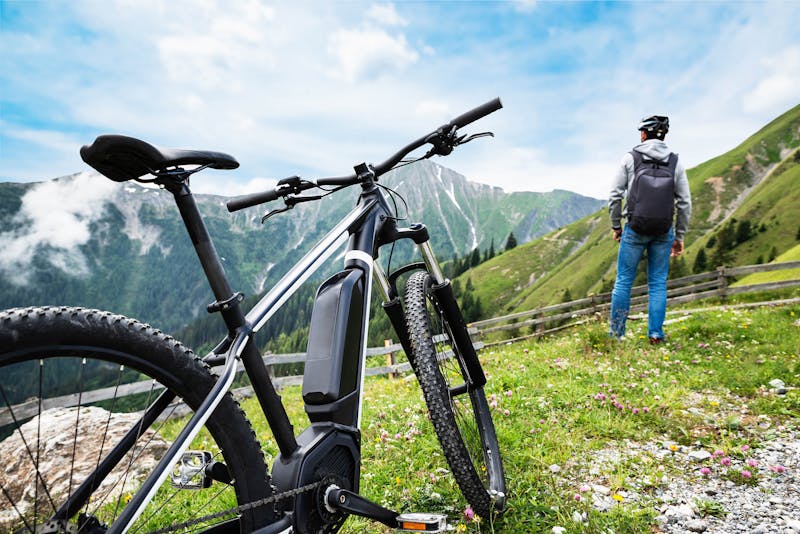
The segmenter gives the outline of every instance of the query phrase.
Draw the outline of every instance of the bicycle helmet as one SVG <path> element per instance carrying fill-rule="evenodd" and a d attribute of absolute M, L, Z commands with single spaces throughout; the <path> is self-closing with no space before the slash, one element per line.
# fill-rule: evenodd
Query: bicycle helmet
<path fill-rule="evenodd" d="M 646 132 L 650 134 L 656 134 L 656 136 L 660 138 L 669 131 L 669 119 L 667 116 L 653 115 L 642 119 L 639 124 L 638 130 Z"/>

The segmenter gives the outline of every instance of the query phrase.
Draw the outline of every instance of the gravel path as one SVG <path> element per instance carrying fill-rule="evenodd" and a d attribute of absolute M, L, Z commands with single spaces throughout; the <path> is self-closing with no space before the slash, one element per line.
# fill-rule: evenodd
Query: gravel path
<path fill-rule="evenodd" d="M 698 532 L 725 534 L 800 534 L 800 429 L 779 426 L 762 435 L 762 441 L 727 452 L 704 449 L 699 443 L 692 446 L 682 446 L 669 441 L 640 443 L 626 441 L 596 452 L 589 466 L 577 469 L 585 482 L 578 491 L 581 499 L 586 499 L 596 511 L 607 511 L 616 506 L 638 506 L 659 511 L 655 532 L 670 534 Z M 627 490 L 614 493 L 606 482 L 608 474 L 620 468 L 629 473 L 625 483 Z M 586 520 L 576 513 L 573 518 L 574 524 Z M 572 532 L 576 524 L 558 532 Z"/>

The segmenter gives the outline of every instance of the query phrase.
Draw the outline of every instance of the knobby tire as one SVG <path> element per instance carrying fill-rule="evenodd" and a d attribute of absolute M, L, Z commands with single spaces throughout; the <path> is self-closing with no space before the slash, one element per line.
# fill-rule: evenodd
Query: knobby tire
<path fill-rule="evenodd" d="M 207 367 L 188 349 L 174 339 L 143 323 L 116 314 L 79 308 L 43 307 L 0 311 L 0 414 L 13 421 L 0 427 L 0 440 L 24 434 L 18 429 L 32 416 L 17 417 L 11 407 L 25 404 L 41 407 L 49 398 L 78 393 L 77 399 L 88 398 L 84 393 L 104 386 L 116 392 L 128 382 L 139 382 L 149 379 L 173 392 L 193 411 L 197 409 L 216 380 Z M 221 510 L 265 498 L 271 495 L 263 453 L 248 420 L 228 392 L 205 425 L 216 447 L 203 443 L 201 448 L 213 450 L 216 461 L 224 462 L 233 481 L 233 489 L 220 482 L 198 492 L 209 492 L 195 501 L 199 506 L 179 505 L 174 496 L 159 504 L 151 504 L 130 532 L 144 532 L 165 526 L 154 522 L 178 523 L 192 515 L 201 517 L 214 507 Z M 18 517 L 0 524 L 0 531 L 27 532 L 41 527 L 69 496 L 55 493 L 54 474 L 38 469 L 50 454 L 72 455 L 72 465 L 75 460 L 75 446 L 83 410 L 88 410 L 89 401 L 75 409 L 75 432 L 57 449 L 39 441 L 39 430 L 25 430 L 21 469 L 28 469 L 30 486 L 35 483 L 34 491 L 15 492 L 0 474 L 0 509 L 15 513 Z M 125 493 L 103 504 L 99 489 L 69 520 L 74 526 L 79 512 L 96 518 L 101 526 L 85 527 L 80 532 L 102 532 L 125 505 Z M 242 532 L 249 532 L 266 523 L 275 512 L 268 507 L 261 507 L 242 513 L 239 523 Z M 119 464 L 134 467 L 140 451 L 154 441 L 152 433 L 139 438 L 133 449 Z M 97 454 L 105 454 L 115 445 L 99 434 L 95 444 Z M 114 399 L 101 404 L 109 413 L 129 402 Z M 148 404 L 157 396 L 154 392 L 140 393 L 135 402 Z M 70 472 L 70 492 L 85 480 Z M 141 473 L 124 474 L 123 484 L 131 484 Z M 145 520 L 153 507 L 160 508 L 158 519 Z M 167 481 L 159 492 L 180 492 L 192 490 L 174 490 Z M 73 382 L 82 386 L 80 391 L 66 384 L 71 375 L 77 376 Z M 143 406 L 127 406 L 130 411 L 142 410 Z M 157 420 L 151 427 L 157 431 L 162 423 Z M 223 502 L 213 502 L 221 492 Z"/>

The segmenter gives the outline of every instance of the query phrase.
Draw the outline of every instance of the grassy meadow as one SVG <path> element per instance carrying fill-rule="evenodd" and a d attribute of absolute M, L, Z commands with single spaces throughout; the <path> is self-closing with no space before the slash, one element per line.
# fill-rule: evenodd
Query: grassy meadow
<path fill-rule="evenodd" d="M 644 320 L 631 320 L 628 339 L 619 342 L 607 338 L 605 321 L 598 321 L 545 340 L 495 346 L 480 353 L 490 379 L 486 390 L 495 402 L 494 414 L 508 479 L 508 509 L 501 518 L 466 518 L 466 505 L 447 470 L 414 376 L 367 378 L 364 404 L 361 493 L 379 503 L 397 510 L 446 513 L 458 532 L 542 532 L 560 524 L 570 532 L 646 532 L 658 514 L 652 492 L 671 477 L 705 477 L 670 456 L 683 445 L 715 451 L 743 461 L 748 448 L 763 447 L 780 427 L 800 426 L 800 305 L 719 309 L 670 315 L 666 327 L 668 342 L 654 347 L 647 343 Z M 276 453 L 253 399 L 242 402 L 270 459 Z M 297 430 L 306 426 L 298 386 L 281 392 Z M 721 475 L 746 484 L 764 476 L 797 476 L 761 466 L 746 480 L 733 471 Z M 342 532 L 362 533 L 382 531 L 380 525 L 351 517 Z M 666 454 L 615 455 L 645 443 L 656 443 Z M 614 504 L 601 513 L 592 506 L 592 493 L 601 488 Z M 788 394 L 778 396 L 767 384 L 778 377 L 788 385 Z M 719 512 L 712 499 L 699 505 L 709 513 Z M 574 523 L 573 513 L 586 514 L 583 523 Z"/>

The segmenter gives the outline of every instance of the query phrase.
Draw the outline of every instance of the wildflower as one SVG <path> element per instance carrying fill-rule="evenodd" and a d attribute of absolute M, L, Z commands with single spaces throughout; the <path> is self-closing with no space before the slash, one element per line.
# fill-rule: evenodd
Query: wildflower
<path fill-rule="evenodd" d="M 708 467 L 704 467 L 699 470 L 700 474 L 706 476 L 710 474 L 711 472 L 711 471 Z"/>
<path fill-rule="evenodd" d="M 465 518 L 469 521 L 472 521 L 475 516 L 475 513 L 473 509 L 468 505 L 464 511 L 463 514 Z"/>
<path fill-rule="evenodd" d="M 510 410 L 506 409 L 503 412 L 503 413 L 505 416 L 509 416 L 510 414 Z"/>
<path fill-rule="evenodd" d="M 724 452 L 721 450 L 715 450 L 713 454 L 712 455 L 713 457 L 724 456 Z"/>
<path fill-rule="evenodd" d="M 505 392 L 506 397 L 511 397 L 513 395 L 513 391 L 511 390 L 509 390 Z"/>
<path fill-rule="evenodd" d="M 584 484 L 579 487 L 579 492 L 584 493 L 589 491 L 590 489 L 590 487 L 588 485 Z"/>
<path fill-rule="evenodd" d="M 752 474 L 750 471 L 746 470 L 742 470 L 741 472 L 741 476 L 746 479 L 747 479 L 751 478 Z"/>
<path fill-rule="evenodd" d="M 778 464 L 774 466 L 770 466 L 770 470 L 776 473 L 784 473 L 786 469 L 783 465 Z"/>
<path fill-rule="evenodd" d="M 461 533 L 461 532 L 465 532 L 467 531 L 467 527 L 462 523 L 462 524 L 457 525 L 455 531 Z M 527 353 L 527 348 L 526 351 Z"/>
<path fill-rule="evenodd" d="M 582 498 L 580 494 L 575 494 L 573 497 L 574 500 L 578 502 L 579 502 L 583 499 Z"/>
<path fill-rule="evenodd" d="M 728 457 L 723 457 L 720 461 L 720 462 L 722 465 L 727 467 L 731 465 L 731 459 Z"/>
<path fill-rule="evenodd" d="M 647 407 L 643 407 L 642 410 L 642 412 L 646 414 L 647 413 L 649 413 L 649 408 Z"/>
<path fill-rule="evenodd" d="M 622 502 L 624 499 L 625 498 L 621 495 L 617 493 L 614 493 L 611 498 L 618 502 Z"/>
<path fill-rule="evenodd" d="M 673 452 L 674 452 L 678 451 L 678 446 L 675 444 L 670 444 L 669 446 L 669 450 Z"/>
<path fill-rule="evenodd" d="M 745 444 L 741 446 L 740 449 L 742 452 L 746 452 L 750 447 L 751 446 Z"/>
<path fill-rule="evenodd" d="M 638 415 L 640 410 L 637 408 L 633 408 L 632 412 L 634 415 Z"/>
<path fill-rule="evenodd" d="M 752 458 L 747 461 L 748 466 L 755 468 L 758 464 L 758 461 Z"/>
<path fill-rule="evenodd" d="M 402 484 L 402 480 L 398 475 L 395 479 L 395 481 L 397 485 L 401 485 Z"/>

